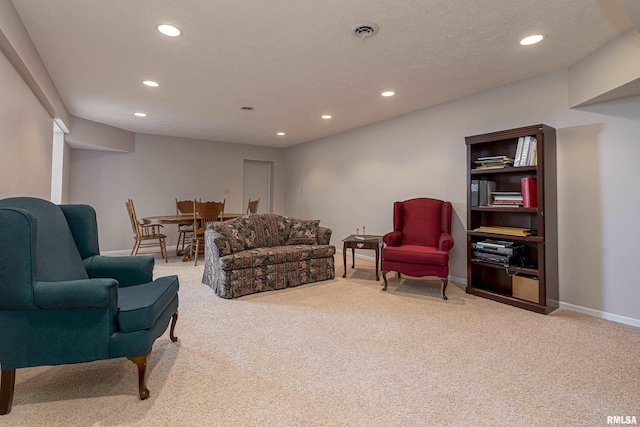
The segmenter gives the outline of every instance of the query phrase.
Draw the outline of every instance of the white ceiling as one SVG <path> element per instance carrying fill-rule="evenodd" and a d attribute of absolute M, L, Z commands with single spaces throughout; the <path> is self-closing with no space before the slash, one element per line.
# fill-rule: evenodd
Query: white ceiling
<path fill-rule="evenodd" d="M 14 0 L 13 2 L 71 115 L 136 132 L 278 147 L 283 147 L 323 137 L 566 67 L 629 28 L 632 24 L 617 0 L 323 0 L 319 1 L 275 0 Z M 364 41 L 351 36 L 350 27 L 360 21 L 375 22 L 380 28 L 378 35 Z M 160 35 L 154 28 L 159 23 L 170 23 L 182 29 L 183 36 L 173 39 Z M 544 42 L 524 48 L 517 43 L 522 37 L 537 33 L 546 35 Z M 140 84 L 145 78 L 160 82 L 161 86 L 153 90 Z M 383 99 L 380 92 L 394 89 L 396 96 Z M 132 116 L 138 110 L 149 114 L 145 119 Z M 242 105 L 256 108 L 252 112 L 241 111 Z M 321 114 L 333 114 L 332 120 L 320 119 Z M 285 137 L 275 136 L 278 131 L 287 132 Z"/>

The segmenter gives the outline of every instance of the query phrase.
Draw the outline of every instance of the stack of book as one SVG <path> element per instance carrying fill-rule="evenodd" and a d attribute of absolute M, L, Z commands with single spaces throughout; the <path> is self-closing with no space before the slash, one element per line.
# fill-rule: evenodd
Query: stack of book
<path fill-rule="evenodd" d="M 502 168 L 514 165 L 514 159 L 512 159 L 502 155 L 494 156 L 481 157 L 473 162 L 477 165 L 474 169 L 491 169 Z"/>
<path fill-rule="evenodd" d="M 523 197 L 521 192 L 499 192 L 495 191 L 491 193 L 492 201 L 492 206 L 511 207 L 519 207 L 523 205 Z"/>
<path fill-rule="evenodd" d="M 537 140 L 535 136 L 527 136 L 519 138 L 514 159 L 513 167 L 533 166 L 537 164 Z"/>

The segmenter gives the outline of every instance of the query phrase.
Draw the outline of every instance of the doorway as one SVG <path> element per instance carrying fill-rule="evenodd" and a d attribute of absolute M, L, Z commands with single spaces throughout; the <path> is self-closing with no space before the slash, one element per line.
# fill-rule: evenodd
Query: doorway
<path fill-rule="evenodd" d="M 254 200 L 260 198 L 260 202 L 258 208 L 258 213 L 273 213 L 273 162 L 248 160 L 244 159 L 244 166 L 243 191 L 243 212 L 247 212 L 248 203 L 249 199 Z"/>

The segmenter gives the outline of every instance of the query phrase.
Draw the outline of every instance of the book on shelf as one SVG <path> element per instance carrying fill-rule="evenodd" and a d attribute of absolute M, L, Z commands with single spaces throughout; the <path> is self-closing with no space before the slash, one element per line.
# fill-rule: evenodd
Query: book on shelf
<path fill-rule="evenodd" d="M 377 239 L 381 236 L 373 235 L 355 235 L 355 239 L 360 240 L 368 240 Z"/>
<path fill-rule="evenodd" d="M 484 169 L 493 169 L 502 168 L 513 165 L 514 159 L 509 158 L 505 155 L 498 155 L 496 156 L 490 156 L 480 157 L 474 161 L 475 169 L 481 170 Z"/>
<path fill-rule="evenodd" d="M 532 230 L 524 228 L 516 227 L 491 226 L 490 226 L 481 226 L 473 230 L 479 232 L 491 233 L 496 234 L 501 234 L 519 236 L 528 236 L 534 234 Z"/>
<path fill-rule="evenodd" d="M 527 136 L 523 137 L 521 143 L 519 138 L 518 146 L 516 150 L 516 157 L 514 161 L 514 167 L 518 167 L 531 166 L 537 165 L 537 140 L 535 136 Z"/>
<path fill-rule="evenodd" d="M 512 201 L 497 201 L 492 204 L 491 207 L 522 207 L 523 203 L 522 202 Z"/>
<path fill-rule="evenodd" d="M 479 157 L 477 160 L 477 162 L 488 161 L 502 161 L 507 159 L 509 158 L 505 155 L 497 155 L 493 156 L 487 156 Z"/>
<path fill-rule="evenodd" d="M 537 155 L 537 140 L 535 137 L 531 137 L 530 147 L 529 150 L 526 161 L 525 166 L 532 166 L 536 164 L 537 163 L 536 159 Z"/>
<path fill-rule="evenodd" d="M 516 157 L 513 162 L 513 166 L 518 167 L 527 166 L 527 162 L 529 158 L 529 151 L 531 147 L 531 138 L 536 138 L 533 136 L 521 136 L 518 140 L 518 145 L 516 149 Z"/>
<path fill-rule="evenodd" d="M 475 207 L 479 206 L 479 180 L 472 180 L 471 183 L 470 193 L 471 199 L 471 207 Z"/>
<path fill-rule="evenodd" d="M 537 207 L 537 188 L 536 179 L 532 177 L 521 178 L 521 187 L 522 191 L 523 207 L 528 208 L 532 208 Z"/>
<path fill-rule="evenodd" d="M 522 152 L 524 140 L 524 136 L 520 136 L 518 140 L 516 151 L 516 153 L 514 157 L 514 162 L 513 166 L 516 167 L 520 167 L 520 160 Z"/>
<path fill-rule="evenodd" d="M 497 183 L 494 181 L 483 180 L 479 180 L 479 192 L 478 199 L 479 197 L 479 202 L 478 206 L 488 206 L 491 199 L 491 193 L 495 191 L 497 187 Z"/>
<path fill-rule="evenodd" d="M 495 164 L 497 165 L 491 164 L 492 165 L 487 164 L 485 165 L 480 165 L 473 169 L 478 170 L 495 169 L 499 169 L 504 168 L 508 166 L 507 164 Z"/>
<path fill-rule="evenodd" d="M 496 192 L 491 193 L 492 201 L 492 206 L 513 207 L 520 207 L 523 203 L 523 198 L 521 192 Z"/>

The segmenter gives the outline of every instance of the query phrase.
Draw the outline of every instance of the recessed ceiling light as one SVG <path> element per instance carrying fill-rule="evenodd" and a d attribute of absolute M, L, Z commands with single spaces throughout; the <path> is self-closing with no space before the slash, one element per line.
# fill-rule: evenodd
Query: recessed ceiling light
<path fill-rule="evenodd" d="M 176 37 L 182 35 L 181 31 L 177 28 L 171 25 L 167 24 L 161 24 L 156 26 L 156 29 L 161 33 L 167 36 L 172 37 Z"/>
<path fill-rule="evenodd" d="M 541 41 L 544 37 L 545 36 L 539 35 L 532 35 L 522 39 L 520 42 L 521 45 L 532 45 L 537 43 Z"/>
<path fill-rule="evenodd" d="M 324 119 L 330 119 L 333 117 L 330 115 L 322 115 L 321 118 Z"/>
<path fill-rule="evenodd" d="M 146 113 L 138 112 L 134 113 L 135 116 L 140 117 L 146 117 L 147 115 Z"/>
<path fill-rule="evenodd" d="M 384 91 L 386 92 L 382 92 L 381 95 L 385 97 L 390 97 L 395 95 L 395 92 L 393 91 Z"/>
<path fill-rule="evenodd" d="M 351 32 L 353 36 L 364 40 L 375 35 L 379 31 L 379 27 L 375 23 L 367 22 L 361 22 L 355 24 L 351 26 Z"/>
<path fill-rule="evenodd" d="M 151 87 L 158 87 L 160 84 L 154 81 L 148 80 L 146 80 L 142 82 L 144 85 Z"/>
<path fill-rule="evenodd" d="M 283 132 L 277 132 L 277 135 L 280 136 L 285 136 L 285 133 Z"/>

